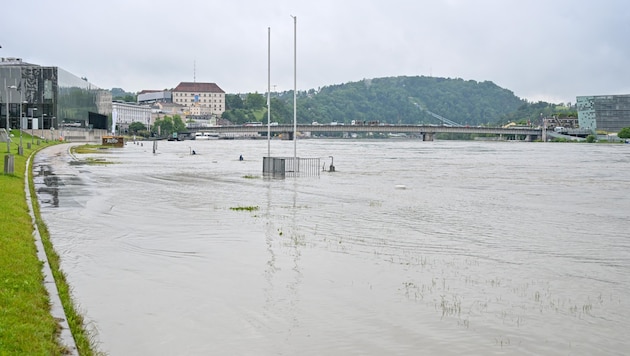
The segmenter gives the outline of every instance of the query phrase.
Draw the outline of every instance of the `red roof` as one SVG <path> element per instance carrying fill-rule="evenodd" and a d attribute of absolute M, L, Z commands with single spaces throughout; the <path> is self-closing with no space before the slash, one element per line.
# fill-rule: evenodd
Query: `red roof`
<path fill-rule="evenodd" d="M 205 92 L 216 93 L 225 93 L 217 84 L 213 83 L 184 82 L 182 82 L 172 91 L 177 92 L 186 92 L 201 93 Z"/>

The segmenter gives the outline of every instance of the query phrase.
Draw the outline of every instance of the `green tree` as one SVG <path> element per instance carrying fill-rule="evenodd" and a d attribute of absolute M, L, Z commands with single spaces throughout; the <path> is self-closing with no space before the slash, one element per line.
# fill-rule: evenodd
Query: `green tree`
<path fill-rule="evenodd" d="M 247 116 L 249 112 L 248 110 L 240 109 L 237 109 L 233 110 L 227 111 L 222 114 L 223 118 L 228 120 L 232 122 L 234 124 L 243 124 L 247 122 L 248 121 Z"/>
<path fill-rule="evenodd" d="M 174 131 L 173 119 L 168 116 L 163 117 L 165 118 L 160 119 L 158 118 L 155 122 L 152 128 L 152 132 L 159 136 L 164 137 L 171 136 Z"/>
<path fill-rule="evenodd" d="M 630 138 L 630 127 L 627 127 L 623 128 L 619 131 L 618 136 L 619 138 L 626 139 Z"/>
<path fill-rule="evenodd" d="M 276 98 L 271 98 L 270 102 L 271 108 L 271 121 L 281 123 L 292 123 L 292 111 L 285 103 L 285 102 L 280 100 Z M 265 111 L 265 119 L 267 114 Z"/>
<path fill-rule="evenodd" d="M 225 100 L 226 102 L 226 110 L 228 110 L 243 109 L 244 107 L 243 101 L 239 95 L 230 94 L 226 94 Z"/>
<path fill-rule="evenodd" d="M 173 118 L 173 132 L 182 132 L 187 130 L 187 128 L 185 124 L 179 115 L 174 115 Z"/>
<path fill-rule="evenodd" d="M 262 109 L 266 104 L 266 100 L 264 96 L 262 94 L 256 93 L 249 93 L 246 98 L 245 101 L 245 106 L 247 109 L 254 110 Z"/>
<path fill-rule="evenodd" d="M 132 122 L 129 126 L 129 131 L 134 134 L 136 134 L 140 131 L 142 131 L 146 130 L 146 126 L 143 123 L 139 122 Z"/>

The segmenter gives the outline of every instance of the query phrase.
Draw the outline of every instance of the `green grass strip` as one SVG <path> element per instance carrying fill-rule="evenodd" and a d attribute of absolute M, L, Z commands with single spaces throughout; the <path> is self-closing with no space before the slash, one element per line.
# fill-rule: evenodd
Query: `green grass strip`
<path fill-rule="evenodd" d="M 14 174 L 8 175 L 3 174 L 4 170 L 0 171 L 0 335 L 0 355 L 63 355 L 66 351 L 59 342 L 59 325 L 50 312 L 49 297 L 43 283 L 42 264 L 38 258 L 33 236 L 33 228 L 26 201 L 24 186 L 24 174 L 28 157 L 40 149 L 58 143 L 53 141 L 34 145 L 29 149 L 26 142 L 31 142 L 30 134 L 22 137 L 24 144 L 23 155 L 18 155 L 19 139 L 14 136 L 10 152 L 14 157 Z M 67 318 L 71 330 L 80 355 L 97 355 L 94 341 L 84 327 L 82 318 L 73 305 L 70 289 L 59 267 L 59 258 L 52 245 L 48 231 L 41 218 L 31 175 L 29 184 L 36 221 Z M 0 157 L 4 169 L 4 156 L 7 155 L 6 143 L 0 143 Z M 12 134 L 19 135 L 19 131 L 15 130 Z"/>

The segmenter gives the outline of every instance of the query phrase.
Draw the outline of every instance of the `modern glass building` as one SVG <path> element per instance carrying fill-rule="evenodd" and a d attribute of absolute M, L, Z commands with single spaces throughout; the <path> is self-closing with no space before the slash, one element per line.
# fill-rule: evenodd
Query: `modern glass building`
<path fill-rule="evenodd" d="M 8 128 L 15 129 L 21 127 L 25 129 L 32 127 L 33 123 L 37 121 L 37 128 L 43 129 L 58 128 L 63 125 L 68 125 L 88 127 L 90 116 L 101 115 L 111 116 L 112 107 L 112 97 L 110 91 L 101 89 L 85 80 L 57 67 L 46 67 L 24 62 L 19 58 L 1 58 L 0 63 L 0 121 L 0 128 Z"/>
<path fill-rule="evenodd" d="M 611 133 L 618 132 L 625 127 L 630 127 L 630 95 L 603 95 L 599 96 L 577 96 L 578 121 L 580 128 L 589 129 L 594 133 L 598 131 L 602 131 Z"/>

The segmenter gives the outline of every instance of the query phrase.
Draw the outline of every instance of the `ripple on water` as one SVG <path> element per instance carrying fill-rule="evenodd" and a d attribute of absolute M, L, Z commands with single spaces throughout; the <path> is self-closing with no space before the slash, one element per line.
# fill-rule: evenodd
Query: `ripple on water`
<path fill-rule="evenodd" d="M 89 321 L 99 326 L 99 340 L 111 354 L 237 353 L 283 354 L 623 354 L 630 346 L 624 333 L 630 326 L 630 261 L 627 238 L 623 233 L 630 202 L 623 197 L 629 182 L 627 152 L 619 147 L 525 143 L 364 140 L 300 140 L 300 155 L 328 159 L 332 154 L 338 172 L 307 178 L 272 180 L 261 178 L 262 157 L 266 155 L 266 141 L 236 141 L 206 142 L 160 142 L 156 156 L 144 147 L 130 145 L 107 156 L 118 163 L 85 170 L 56 161 L 46 162 L 59 180 L 58 205 L 42 211 L 64 263 L 64 268 Z M 292 156 L 293 142 L 273 142 L 273 155 Z M 258 208 L 251 211 L 233 211 L 237 206 Z M 39 199 L 49 199 L 52 193 L 42 190 Z M 192 146 L 201 155 L 187 155 Z M 239 163 L 237 154 L 243 154 L 248 160 Z M 611 160 L 618 169 L 609 170 Z"/>

